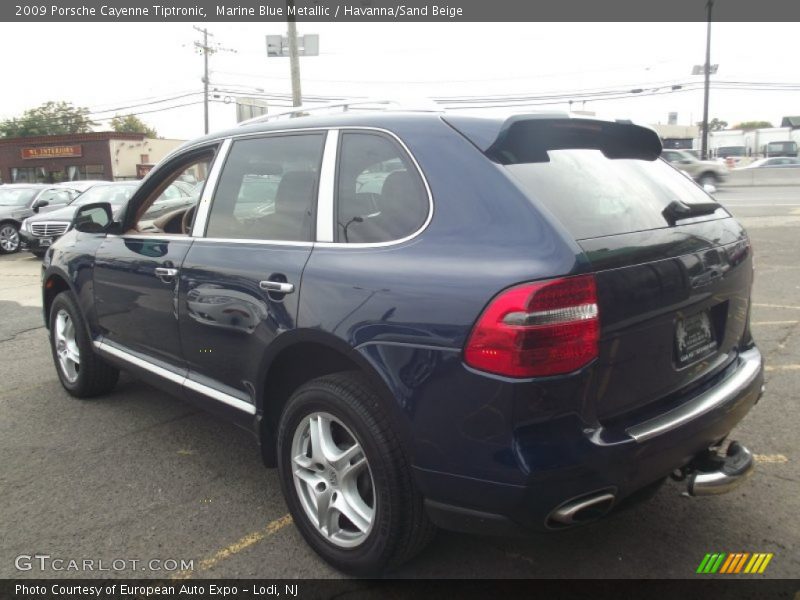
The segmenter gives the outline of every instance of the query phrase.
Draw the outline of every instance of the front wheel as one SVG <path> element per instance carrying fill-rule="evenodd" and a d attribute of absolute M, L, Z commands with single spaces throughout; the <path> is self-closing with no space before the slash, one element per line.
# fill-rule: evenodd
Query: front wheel
<path fill-rule="evenodd" d="M 355 575 L 373 575 L 401 564 L 423 549 L 436 531 L 424 512 L 423 499 L 415 487 L 409 465 L 388 417 L 368 382 L 359 373 L 343 373 L 318 378 L 304 385 L 292 395 L 282 415 L 278 431 L 279 472 L 282 488 L 295 523 L 303 537 L 320 556 L 340 571 Z"/>
<path fill-rule="evenodd" d="M 51 350 L 58 375 L 63 387 L 73 396 L 83 398 L 95 396 L 111 391 L 116 384 L 119 374 L 118 370 L 104 361 L 95 353 L 88 335 L 82 315 L 71 293 L 63 292 L 56 296 L 51 306 L 49 319 Z"/>
<path fill-rule="evenodd" d="M 714 186 L 717 182 L 717 177 L 712 173 L 705 173 L 700 176 L 698 182 L 701 187 L 708 185 Z"/>
<path fill-rule="evenodd" d="M 20 242 L 18 228 L 12 223 L 3 223 L 0 227 L 0 254 L 9 254 L 16 253 L 20 247 Z"/>

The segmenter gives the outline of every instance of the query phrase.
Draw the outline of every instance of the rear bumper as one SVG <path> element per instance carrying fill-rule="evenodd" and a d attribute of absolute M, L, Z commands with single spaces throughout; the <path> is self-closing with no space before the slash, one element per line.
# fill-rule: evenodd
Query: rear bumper
<path fill-rule="evenodd" d="M 444 528 L 474 532 L 506 534 L 522 529 L 535 530 L 551 529 L 553 511 L 579 499 L 613 495 L 613 501 L 603 506 L 611 511 L 627 499 L 632 500 L 648 489 L 655 489 L 662 480 L 676 470 L 686 466 L 710 447 L 722 441 L 759 399 L 763 389 L 763 366 L 761 353 L 755 347 L 740 353 L 735 362 L 695 395 L 661 414 L 648 416 L 635 423 L 623 422 L 588 428 L 574 415 L 518 429 L 514 434 L 517 458 L 526 481 L 524 485 L 500 483 L 415 468 L 417 480 L 428 501 L 428 511 L 434 521 Z M 720 485 L 721 492 L 744 480 L 744 475 L 729 486 Z"/>

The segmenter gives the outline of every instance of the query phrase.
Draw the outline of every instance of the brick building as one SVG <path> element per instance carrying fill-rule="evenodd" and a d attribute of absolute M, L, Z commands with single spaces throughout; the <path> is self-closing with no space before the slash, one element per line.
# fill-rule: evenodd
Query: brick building
<path fill-rule="evenodd" d="M 54 182 L 88 179 L 112 180 L 141 179 L 151 167 L 172 150 L 182 144 L 183 140 L 151 139 L 142 134 L 107 132 L 91 132 L 93 133 L 19 138 L 0 138 L 0 181 L 5 183 Z"/>

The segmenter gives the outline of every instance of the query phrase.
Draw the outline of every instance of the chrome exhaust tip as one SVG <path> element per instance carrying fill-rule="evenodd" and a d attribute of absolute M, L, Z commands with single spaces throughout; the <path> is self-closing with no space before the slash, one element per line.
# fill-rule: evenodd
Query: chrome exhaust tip
<path fill-rule="evenodd" d="M 719 468 L 711 471 L 694 471 L 687 478 L 687 491 L 690 496 L 706 496 L 727 493 L 742 483 L 752 474 L 755 464 L 752 453 L 743 445 L 734 441 L 728 447 L 725 457 L 721 461 Z"/>
<path fill-rule="evenodd" d="M 612 506 L 615 500 L 615 494 L 604 492 L 589 496 L 586 496 L 568 501 L 557 508 L 550 514 L 547 520 L 547 525 L 559 527 L 577 525 L 600 518 L 608 512 Z"/>

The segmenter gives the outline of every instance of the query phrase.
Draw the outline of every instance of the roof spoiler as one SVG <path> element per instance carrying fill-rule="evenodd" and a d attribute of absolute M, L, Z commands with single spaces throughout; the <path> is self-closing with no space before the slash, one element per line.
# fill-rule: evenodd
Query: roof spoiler
<path fill-rule="evenodd" d="M 651 129 L 624 121 L 609 121 L 548 115 L 517 115 L 507 119 L 497 128 L 498 121 L 491 121 L 461 117 L 444 117 L 450 124 L 464 135 L 493 161 L 503 164 L 549 162 L 548 151 L 568 149 L 597 149 L 610 159 L 636 159 L 654 161 L 661 155 L 662 146 L 659 136 Z"/>

